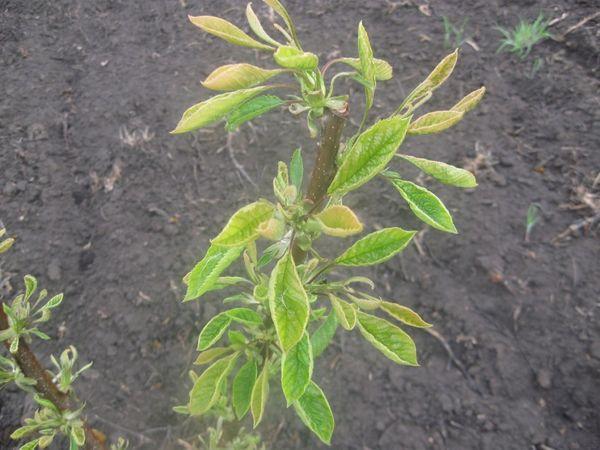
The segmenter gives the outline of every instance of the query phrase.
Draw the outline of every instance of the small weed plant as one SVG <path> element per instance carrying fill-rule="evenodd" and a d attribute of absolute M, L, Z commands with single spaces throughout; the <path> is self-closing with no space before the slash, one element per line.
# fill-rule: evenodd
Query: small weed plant
<path fill-rule="evenodd" d="M 276 165 L 272 199 L 260 199 L 237 210 L 211 242 L 205 254 L 184 278 L 187 289 L 184 302 L 197 301 L 207 294 L 225 290 L 222 299 L 227 308 L 210 319 L 199 332 L 197 366 L 187 404 L 174 408 L 177 412 L 201 417 L 224 402 L 232 407 L 238 420 L 250 413 L 255 427 L 262 421 L 273 383 L 280 383 L 287 406 L 293 408 L 302 422 L 325 443 L 331 443 L 335 419 L 326 395 L 313 376 L 314 361 L 323 353 L 339 326 L 346 331 L 356 330 L 379 352 L 400 365 L 419 366 L 415 344 L 405 329 L 431 326 L 410 308 L 376 295 L 376 282 L 364 276 L 345 276 L 342 269 L 374 266 L 395 257 L 409 245 L 417 231 L 391 226 L 364 235 L 333 256 L 316 247 L 322 235 L 346 240 L 365 231 L 359 215 L 345 204 L 345 198 L 376 177 L 384 178 L 420 221 L 442 232 L 457 233 L 451 214 L 434 192 L 405 178 L 404 166 L 413 165 L 440 183 L 461 188 L 475 188 L 476 180 L 470 172 L 445 163 L 399 152 L 405 139 L 441 132 L 458 123 L 483 97 L 485 88 L 476 89 L 448 109 L 417 115 L 417 111 L 451 75 L 457 61 L 458 50 L 445 57 L 390 115 L 371 123 L 369 114 L 379 83 L 392 79 L 392 66 L 375 55 L 363 23 L 358 24 L 357 55 L 338 58 L 321 65 L 317 55 L 303 48 L 290 14 L 278 0 L 265 0 L 283 22 L 275 25 L 277 35 L 265 29 L 249 3 L 245 14 L 255 38 L 224 19 L 210 16 L 191 16 L 193 25 L 232 44 L 271 54 L 275 67 L 265 68 L 246 63 L 229 64 L 215 69 L 202 84 L 219 93 L 186 109 L 172 134 L 188 133 L 224 120 L 229 131 L 272 110 L 284 108 L 297 117 L 304 116 L 310 136 L 317 140 L 312 173 L 306 181 L 302 150 L 293 150 L 288 164 L 281 161 Z M 364 90 L 364 111 L 360 125 L 348 138 L 342 134 L 348 118 L 348 94 L 338 92 L 337 82 L 344 78 L 356 81 Z M 243 260 L 244 274 L 227 275 L 225 271 L 238 259 Z M 284 83 L 270 81 L 278 77 L 288 77 Z M 332 75 L 332 66 L 345 68 Z"/>
<path fill-rule="evenodd" d="M 504 51 L 516 54 L 523 60 L 528 56 L 535 45 L 552 36 L 548 29 L 549 23 L 541 13 L 535 21 L 529 22 L 521 19 L 518 25 L 513 29 L 509 29 L 501 27 L 495 27 L 503 36 L 501 43 L 497 51 L 502 52 Z"/>
<path fill-rule="evenodd" d="M 463 19 L 460 25 L 455 24 L 446 16 L 442 16 L 443 25 L 444 29 L 444 48 L 460 48 L 464 44 L 467 39 L 465 32 L 468 22 L 468 18 Z"/>

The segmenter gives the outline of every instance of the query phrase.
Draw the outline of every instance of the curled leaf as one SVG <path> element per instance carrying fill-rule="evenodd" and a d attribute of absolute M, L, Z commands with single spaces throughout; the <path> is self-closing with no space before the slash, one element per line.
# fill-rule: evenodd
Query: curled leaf
<path fill-rule="evenodd" d="M 313 70 L 317 68 L 318 64 L 318 58 L 315 54 L 308 52 L 304 52 L 294 47 L 288 46 L 280 46 L 274 54 L 274 58 L 277 64 L 284 68 L 298 70 Z"/>
<path fill-rule="evenodd" d="M 254 39 L 236 26 L 225 20 L 217 17 L 209 16 L 188 16 L 191 22 L 205 31 L 235 45 L 259 49 L 266 50 L 272 50 L 273 48 Z"/>
<path fill-rule="evenodd" d="M 395 303 L 386 301 L 382 301 L 380 304 L 381 309 L 382 309 L 392 317 L 406 324 L 407 325 L 419 328 L 428 328 L 432 326 L 432 325 L 426 322 L 415 312 L 409 308 L 405 306 Z"/>
<path fill-rule="evenodd" d="M 231 64 L 220 67 L 216 69 L 202 82 L 203 86 L 211 90 L 224 91 L 231 91 L 249 88 L 262 83 L 275 76 L 284 72 L 279 69 L 265 69 L 249 64 L 241 63 L 239 64 Z"/>
<path fill-rule="evenodd" d="M 432 177 L 445 184 L 465 188 L 472 188 L 477 186 L 476 179 L 472 173 L 464 169 L 455 167 L 451 165 L 442 162 L 429 160 L 422 158 L 415 157 L 407 155 L 400 155 L 400 157 L 411 163 Z"/>
<path fill-rule="evenodd" d="M 182 117 L 176 127 L 170 134 L 179 134 L 187 132 L 213 124 L 250 99 L 271 88 L 270 86 L 261 86 L 257 87 L 221 94 L 199 103 L 189 108 L 183 113 Z"/>
<path fill-rule="evenodd" d="M 345 205 L 334 205 L 327 208 L 314 217 L 321 223 L 323 232 L 327 235 L 338 237 L 344 237 L 360 233 L 363 229 L 363 225 L 353 211 Z"/>
<path fill-rule="evenodd" d="M 425 114 L 412 122 L 408 130 L 408 135 L 421 135 L 437 133 L 447 129 L 458 123 L 463 118 L 464 114 L 463 112 L 450 110 L 451 111 L 437 111 Z"/>
<path fill-rule="evenodd" d="M 480 88 L 468 94 L 455 105 L 451 109 L 452 111 L 456 111 L 464 113 L 468 112 L 477 106 L 485 94 L 486 90 L 485 86 Z"/>
<path fill-rule="evenodd" d="M 281 44 L 269 36 L 262 26 L 260 21 L 255 13 L 252 8 L 252 4 L 251 2 L 247 5 L 246 12 L 246 16 L 251 29 L 260 38 L 276 47 L 280 46 Z"/>
<path fill-rule="evenodd" d="M 256 239 L 259 235 L 258 228 L 260 224 L 271 217 L 274 211 L 274 207 L 271 203 L 264 201 L 258 201 L 244 207 L 239 210 L 232 216 L 219 235 L 213 239 L 212 244 L 229 247 L 237 247 L 248 243 Z"/>
<path fill-rule="evenodd" d="M 374 58 L 373 60 L 375 68 L 375 79 L 379 81 L 385 81 L 391 79 L 393 76 L 393 69 L 391 65 L 386 61 L 382 59 Z M 357 70 L 361 70 L 361 63 L 359 58 L 343 58 L 339 61 L 350 66 Z"/>

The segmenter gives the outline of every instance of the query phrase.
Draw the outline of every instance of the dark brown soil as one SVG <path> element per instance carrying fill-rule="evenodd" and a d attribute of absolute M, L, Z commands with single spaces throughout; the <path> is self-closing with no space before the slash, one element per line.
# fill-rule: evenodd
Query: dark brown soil
<path fill-rule="evenodd" d="M 429 108 L 443 107 L 484 83 L 489 91 L 484 103 L 457 127 L 439 136 L 409 140 L 406 151 L 464 166 L 478 156 L 489 168 L 479 167 L 479 189 L 468 193 L 431 184 L 453 212 L 460 234 L 452 236 L 430 230 L 424 235 L 422 255 L 414 245 L 401 256 L 367 273 L 378 281 L 380 294 L 416 308 L 430 321 L 456 357 L 453 362 L 441 342 L 427 333 L 413 332 L 420 351 L 421 368 L 396 367 L 354 334 L 340 333 L 318 365 L 315 376 L 331 400 L 337 423 L 332 449 L 490 449 L 600 449 L 600 246 L 596 229 L 552 245 L 551 241 L 573 223 L 592 214 L 590 208 L 565 209 L 576 203 L 575 188 L 590 192 L 600 167 L 599 22 L 595 18 L 560 41 L 545 40 L 525 59 L 495 53 L 500 35 L 493 27 L 515 25 L 519 17 L 534 18 L 541 11 L 552 18 L 569 15 L 551 28 L 558 35 L 597 10 L 592 0 L 508 0 L 430 1 L 428 16 L 416 7 L 421 2 L 379 0 L 287 1 L 307 48 L 318 50 L 323 61 L 338 53 L 355 54 L 356 23 L 364 19 L 377 55 L 393 62 L 396 79 L 380 86 L 375 114 L 387 115 L 445 54 L 441 16 L 459 22 L 468 16 L 467 32 L 480 51 L 465 43 L 453 80 L 437 93 Z M 218 14 L 242 24 L 244 1 L 0 0 L 0 189 L 1 219 L 19 241 L 0 266 L 5 290 L 20 288 L 22 274 L 32 273 L 52 292 L 64 290 L 67 298 L 48 330 L 55 340 L 35 346 L 44 359 L 74 342 L 83 358 L 95 363 L 78 384 L 92 422 L 111 436 L 125 435 L 136 449 L 178 449 L 177 438 L 189 439 L 196 427 L 170 410 L 185 399 L 189 368 L 199 327 L 220 308 L 217 298 L 183 306 L 181 278 L 197 259 L 231 212 L 259 195 L 268 197 L 277 159 L 286 159 L 299 144 L 308 156 L 313 146 L 301 125 L 289 116 L 271 115 L 235 136 L 232 151 L 255 185 L 234 169 L 222 127 L 176 138 L 168 134 L 184 109 L 205 96 L 198 83 L 214 66 L 231 61 L 256 61 L 255 55 L 208 37 L 187 22 L 186 14 Z M 370 226 L 418 226 L 401 200 L 384 183 L 374 182 L 348 200 Z M 271 448 L 281 450 L 323 448 L 283 404 L 281 394 L 274 390 L 267 420 L 259 429 Z M 32 408 L 20 393 L 9 388 L 0 394 L 0 448 L 15 448 L 7 437 Z M 542 220 L 524 243 L 526 209 L 534 201 L 542 206 Z M 543 59 L 542 68 L 531 77 L 534 59 Z"/>

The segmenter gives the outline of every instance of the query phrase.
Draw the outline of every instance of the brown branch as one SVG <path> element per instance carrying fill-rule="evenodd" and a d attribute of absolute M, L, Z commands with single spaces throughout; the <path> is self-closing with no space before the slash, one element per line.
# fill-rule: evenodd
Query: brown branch
<path fill-rule="evenodd" d="M 305 198 L 307 202 L 312 204 L 311 213 L 317 212 L 319 210 L 327 196 L 327 190 L 336 172 L 336 159 L 340 145 L 341 135 L 348 116 L 347 109 L 342 112 L 326 111 L 321 139 L 317 146 L 317 152 L 307 191 Z M 292 247 L 292 252 L 294 259 L 297 264 L 303 262 L 306 256 L 306 252 L 299 248 L 295 241 Z"/>
<path fill-rule="evenodd" d="M 77 405 L 72 398 L 58 389 L 50 374 L 42 365 L 26 343 L 21 339 L 17 352 L 11 355 L 25 376 L 36 381 L 35 387 L 38 393 L 51 402 L 62 411 L 69 410 L 74 411 Z M 86 448 L 90 450 L 107 450 L 105 435 L 99 431 L 94 429 L 84 421 L 84 428 L 86 436 Z M 0 301 L 0 330 L 9 329 L 8 319 Z M 6 341 L 3 343 L 8 350 L 10 346 L 10 343 Z"/>

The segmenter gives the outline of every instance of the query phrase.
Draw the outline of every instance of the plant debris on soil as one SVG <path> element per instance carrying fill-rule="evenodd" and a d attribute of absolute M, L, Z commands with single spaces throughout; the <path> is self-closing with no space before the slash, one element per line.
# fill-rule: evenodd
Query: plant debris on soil
<path fill-rule="evenodd" d="M 306 47 L 326 61 L 340 54 L 354 56 L 357 23 L 363 19 L 377 55 L 394 65 L 395 79 L 379 85 L 374 114 L 388 115 L 449 50 L 444 48 L 442 16 L 457 20 L 468 17 L 469 45 L 463 45 L 455 73 L 427 108 L 440 109 L 483 84 L 489 92 L 481 105 L 456 127 L 439 135 L 406 140 L 404 152 L 463 166 L 475 172 L 480 186 L 472 191 L 453 190 L 422 179 L 452 210 L 460 235 L 451 237 L 431 229 L 401 255 L 370 272 L 382 288 L 377 294 L 413 307 L 435 326 L 433 333 L 415 333 L 421 368 L 397 367 L 354 335 L 340 332 L 315 369 L 332 406 L 337 424 L 331 448 L 364 450 L 489 449 L 587 450 L 600 448 L 600 249 L 599 238 L 600 154 L 600 25 L 596 1 L 493 1 L 287 0 Z M 203 429 L 204 424 L 175 415 L 171 408 L 186 399 L 197 334 L 204 323 L 221 308 L 217 296 L 184 305 L 182 277 L 200 257 L 233 210 L 259 196 L 269 196 L 277 160 L 288 160 L 292 150 L 302 145 L 307 162 L 314 147 L 302 125 L 289 115 L 268 115 L 228 137 L 222 126 L 177 138 L 168 134 L 186 107 L 208 96 L 199 83 L 215 66 L 236 61 L 270 65 L 269 58 L 210 38 L 188 23 L 187 14 L 213 14 L 243 25 L 244 1 L 0 0 L 0 168 L 0 216 L 17 245 L 1 259 L 0 278 L 3 299 L 14 295 L 24 274 L 31 273 L 51 292 L 65 291 L 65 301 L 46 330 L 54 339 L 34 346 L 44 362 L 70 344 L 76 345 L 83 361 L 95 361 L 77 384 L 92 423 L 113 438 L 124 435 L 135 449 L 175 449 Z M 419 227 L 400 198 L 376 180 L 347 201 L 370 226 Z M 260 431 L 269 448 L 282 450 L 324 448 L 283 404 L 282 394 L 275 389 Z M 527 59 L 496 53 L 500 37 L 494 26 L 514 26 L 521 17 L 533 19 L 541 12 L 551 21 L 552 38 L 537 44 Z M 0 448 L 16 448 L 8 436 L 34 408 L 19 391 L 10 388 L 0 392 Z M 526 211 L 531 203 L 539 205 L 540 219 L 524 242 Z M 356 85 L 352 112 L 359 121 L 361 88 Z M 544 61 L 538 71 L 530 69 L 536 57 Z"/>

